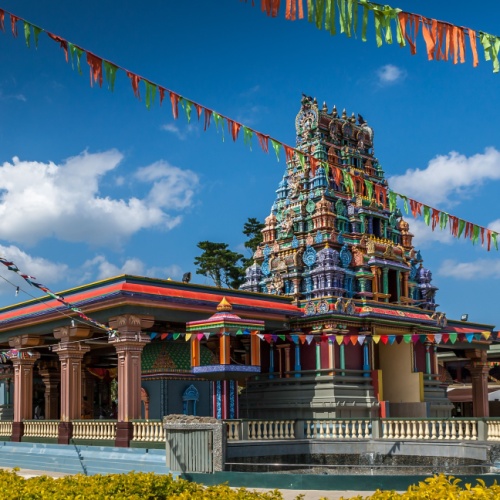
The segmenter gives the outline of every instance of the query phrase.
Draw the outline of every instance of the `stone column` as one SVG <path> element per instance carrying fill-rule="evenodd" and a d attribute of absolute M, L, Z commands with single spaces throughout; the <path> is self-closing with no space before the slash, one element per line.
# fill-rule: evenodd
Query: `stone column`
<path fill-rule="evenodd" d="M 72 420 L 81 419 L 82 413 L 82 359 L 85 354 L 90 351 L 90 347 L 78 341 L 91 337 L 90 326 L 74 326 L 62 327 L 54 330 L 54 337 L 60 340 L 59 344 L 53 347 L 53 351 L 57 352 L 61 366 L 61 382 L 60 391 L 61 395 L 60 408 L 60 420 L 58 436 L 58 444 L 69 444 L 72 434 L 73 425 Z"/>
<path fill-rule="evenodd" d="M 20 442 L 24 432 L 24 425 L 23 420 L 29 420 L 33 418 L 33 370 L 35 362 L 40 356 L 39 352 L 28 351 L 26 348 L 37 346 L 43 344 L 43 339 L 38 336 L 21 335 L 9 341 L 9 345 L 15 349 L 20 349 L 20 357 L 12 359 L 14 370 L 14 417 L 12 434 L 11 439 L 14 442 Z"/>
<path fill-rule="evenodd" d="M 58 363 L 54 361 L 45 361 L 40 362 L 38 371 L 42 379 L 45 386 L 45 390 L 44 394 L 45 400 L 45 406 L 44 415 L 46 420 L 54 420 L 59 419 L 59 406 L 60 394 L 59 387 L 61 378 Z"/>
<path fill-rule="evenodd" d="M 409 294 L 408 283 L 409 272 L 402 272 L 402 292 L 403 296 L 409 298 Z"/>
<path fill-rule="evenodd" d="M 148 335 L 141 334 L 143 329 L 151 328 L 155 319 L 151 316 L 143 316 L 127 314 L 122 316 L 111 318 L 109 322 L 110 327 L 118 331 L 118 336 L 111 340 L 116 350 L 118 358 L 118 419 L 115 446 L 122 447 L 128 447 L 133 435 L 133 429 L 132 420 L 141 418 L 141 354 L 144 347 L 150 340 Z"/>
<path fill-rule="evenodd" d="M 490 367 L 487 362 L 487 352 L 483 350 L 473 349 L 467 349 L 465 352 L 467 357 L 471 362 L 467 367 L 470 372 L 472 380 L 473 417 L 489 417 L 488 387 L 488 375 Z"/>

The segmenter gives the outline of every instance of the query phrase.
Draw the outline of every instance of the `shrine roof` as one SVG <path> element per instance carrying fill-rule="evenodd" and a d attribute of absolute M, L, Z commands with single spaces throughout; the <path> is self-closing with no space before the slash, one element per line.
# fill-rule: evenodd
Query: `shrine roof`
<path fill-rule="evenodd" d="M 131 313 L 149 314 L 161 320 L 184 322 L 203 319 L 213 312 L 224 296 L 228 298 L 238 314 L 244 317 L 264 320 L 268 323 L 282 324 L 287 318 L 302 315 L 300 309 L 293 304 L 291 299 L 286 297 L 186 283 L 174 281 L 126 275 L 122 275 L 58 292 L 71 305 L 79 308 L 87 315 L 105 324 L 110 316 Z M 42 333 L 40 326 L 48 330 L 68 323 L 70 316 L 77 317 L 72 311 L 55 299 L 49 296 L 39 298 L 6 307 L 0 309 L 0 340 L 23 333 Z"/>

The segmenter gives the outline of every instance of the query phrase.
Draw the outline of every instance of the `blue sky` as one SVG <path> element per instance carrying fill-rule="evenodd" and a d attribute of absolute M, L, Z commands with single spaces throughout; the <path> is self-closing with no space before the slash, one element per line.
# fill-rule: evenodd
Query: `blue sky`
<path fill-rule="evenodd" d="M 177 279 L 190 270 L 196 283 L 211 284 L 195 272 L 196 243 L 205 239 L 226 242 L 235 250 L 244 252 L 241 228 L 248 217 L 266 218 L 285 167 L 272 155 L 263 154 L 254 139 L 253 150 L 218 134 L 213 126 L 205 133 L 195 119 L 188 125 L 182 116 L 174 122 L 167 102 L 148 111 L 143 100 L 135 100 L 128 78 L 120 71 L 113 92 L 89 84 L 88 64 L 82 63 L 83 75 L 71 69 L 59 47 L 42 33 L 38 49 L 26 47 L 22 33 L 14 40 L 7 25 L 0 37 L 0 252 L 54 291 L 122 273 Z M 375 150 L 391 184 L 397 191 L 478 224 L 500 231 L 497 193 L 500 187 L 500 140 L 498 124 L 500 78 L 480 53 L 480 66 L 473 69 L 469 52 L 465 64 L 427 61 L 424 41 L 419 35 L 416 57 L 395 45 L 377 48 L 371 22 L 367 42 L 338 35 L 334 37 L 304 21 L 286 22 L 282 11 L 277 19 L 267 18 L 258 8 L 237 0 L 170 2 L 155 0 L 147 2 L 0 0 L 0 7 L 188 98 L 293 146 L 295 139 L 294 121 L 302 93 L 318 97 L 318 102 L 363 115 L 375 131 Z M 455 318 L 467 312 L 471 321 L 499 324 L 497 304 L 500 288 L 500 254 L 430 230 L 410 217 L 411 230 L 437 285 L 440 310 Z M 500 35 L 500 3 L 490 0 L 473 10 L 470 2 L 426 1 L 392 0 L 395 7 Z M 17 297 L 12 285 L 0 279 L 0 306 L 31 298 L 22 290 L 38 296 L 38 291 L 19 281 L 15 274 L 0 270 L 0 275 L 23 288 Z"/>

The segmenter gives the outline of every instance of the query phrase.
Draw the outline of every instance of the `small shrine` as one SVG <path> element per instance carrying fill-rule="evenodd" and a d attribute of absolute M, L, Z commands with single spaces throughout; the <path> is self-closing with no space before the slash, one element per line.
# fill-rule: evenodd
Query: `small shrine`
<path fill-rule="evenodd" d="M 213 413 L 215 418 L 238 418 L 238 381 L 260 373 L 261 369 L 260 348 L 260 338 L 256 335 L 265 329 L 265 322 L 260 320 L 243 319 L 232 312 L 232 305 L 224 296 L 217 307 L 217 312 L 206 320 L 193 321 L 186 323 L 186 334 L 191 336 L 191 370 L 193 375 L 213 381 Z M 219 363 L 210 365 L 200 365 L 200 343 L 203 339 L 213 352 L 218 353 Z"/>

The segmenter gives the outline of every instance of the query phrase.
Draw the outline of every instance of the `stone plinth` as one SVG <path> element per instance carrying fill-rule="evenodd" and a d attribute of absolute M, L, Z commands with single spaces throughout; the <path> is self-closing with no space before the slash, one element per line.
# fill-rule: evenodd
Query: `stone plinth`
<path fill-rule="evenodd" d="M 167 465 L 172 471 L 185 473 L 190 472 L 216 472 L 224 470 L 226 449 L 226 426 L 223 421 L 210 417 L 202 417 L 182 415 L 170 415 L 165 417 L 163 426 L 166 432 L 166 445 Z"/>

